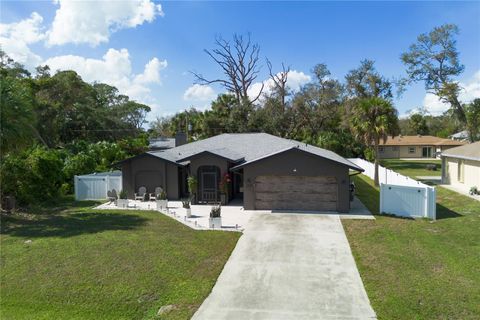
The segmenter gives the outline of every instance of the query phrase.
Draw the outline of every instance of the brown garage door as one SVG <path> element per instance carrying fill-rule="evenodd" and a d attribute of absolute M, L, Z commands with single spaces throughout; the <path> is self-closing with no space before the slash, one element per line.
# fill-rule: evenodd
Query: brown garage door
<path fill-rule="evenodd" d="M 321 176 L 310 177 L 308 176 L 260 176 L 255 179 L 255 208 L 258 210 L 272 210 L 277 209 L 282 210 L 336 211 L 337 207 L 337 183 L 335 177 Z"/>

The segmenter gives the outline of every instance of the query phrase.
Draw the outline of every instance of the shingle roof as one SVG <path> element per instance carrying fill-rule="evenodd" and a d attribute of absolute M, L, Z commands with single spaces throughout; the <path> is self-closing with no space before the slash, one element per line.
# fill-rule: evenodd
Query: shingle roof
<path fill-rule="evenodd" d="M 442 153 L 442 157 L 446 156 L 449 157 L 453 157 L 463 159 L 480 161 L 480 141 L 478 142 L 477 142 L 462 146 L 454 148 L 449 149 L 445 151 Z"/>
<path fill-rule="evenodd" d="M 451 146 L 455 146 L 464 145 L 465 142 L 454 140 L 447 139 L 431 136 L 426 136 L 419 135 L 415 136 L 397 136 L 392 139 L 391 137 L 388 137 L 385 143 L 382 139 L 379 144 L 382 146 L 406 146 L 415 145 L 413 146 L 422 145 L 427 145 L 444 146 L 442 145 Z"/>
<path fill-rule="evenodd" d="M 264 133 L 241 133 L 239 134 L 223 134 L 190 143 L 173 148 L 161 151 L 150 151 L 149 154 L 174 162 L 183 161 L 199 153 L 207 151 L 235 161 L 241 160 L 245 163 L 249 162 L 296 147 L 307 152 L 345 165 L 353 169 L 362 171 L 362 169 L 346 159 L 331 151 L 302 143 L 294 140 L 290 140 Z"/>

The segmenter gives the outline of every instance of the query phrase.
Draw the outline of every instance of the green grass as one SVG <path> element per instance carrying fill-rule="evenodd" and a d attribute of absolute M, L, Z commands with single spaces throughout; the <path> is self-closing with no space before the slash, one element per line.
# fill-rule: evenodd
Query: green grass
<path fill-rule="evenodd" d="M 478 319 L 480 312 L 480 231 L 480 202 L 474 200 L 443 188 L 437 188 L 437 221 L 403 219 L 386 216 L 376 216 L 376 220 L 342 220 L 358 267 L 372 305 L 380 319 Z M 379 202 L 379 190 L 373 186 L 373 181 L 362 175 L 355 177 L 358 197 L 374 214 L 378 214 Z"/>
<path fill-rule="evenodd" d="M 28 214 L 1 217 L 1 284 L 0 319 L 161 319 L 155 315 L 162 305 L 175 305 L 175 309 L 164 317 L 170 319 L 189 319 L 208 295 L 241 234 L 234 232 L 208 231 L 195 231 L 156 212 L 138 211 L 102 211 L 91 209 L 93 203 L 65 202 L 55 207 L 35 209 L 36 215 Z M 25 240 L 32 240 L 32 244 L 26 244 Z"/>
<path fill-rule="evenodd" d="M 385 159 L 380 161 L 380 164 L 385 167 L 404 175 L 414 178 L 418 176 L 441 176 L 441 160 L 417 160 L 419 161 L 411 160 Z M 437 164 L 437 170 L 427 170 L 427 164 Z"/>

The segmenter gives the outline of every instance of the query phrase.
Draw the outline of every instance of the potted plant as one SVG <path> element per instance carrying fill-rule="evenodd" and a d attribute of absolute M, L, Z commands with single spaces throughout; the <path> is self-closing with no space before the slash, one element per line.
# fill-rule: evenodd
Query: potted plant
<path fill-rule="evenodd" d="M 222 205 L 226 205 L 228 200 L 229 189 L 229 185 L 231 181 L 230 175 L 227 173 L 225 173 L 222 178 L 219 185 L 220 192 L 221 202 Z"/>
<path fill-rule="evenodd" d="M 221 228 L 222 224 L 221 215 L 221 204 L 216 205 L 212 206 L 210 213 L 209 220 L 209 228 Z"/>
<path fill-rule="evenodd" d="M 195 204 L 196 202 L 196 196 L 198 184 L 197 178 L 194 176 L 189 176 L 187 179 L 188 190 L 190 194 L 190 199 L 192 204 Z"/>
<path fill-rule="evenodd" d="M 182 205 L 185 210 L 186 214 L 186 217 L 189 218 L 191 217 L 191 212 L 190 201 L 189 199 L 185 199 L 183 200 L 182 201 Z"/>
<path fill-rule="evenodd" d="M 119 193 L 119 199 L 117 199 L 117 207 L 124 208 L 128 207 L 128 198 L 127 191 L 125 190 L 121 190 Z"/>
<path fill-rule="evenodd" d="M 157 210 L 163 210 L 167 208 L 168 204 L 167 196 L 165 191 L 162 190 L 157 196 L 156 202 Z"/>
<path fill-rule="evenodd" d="M 470 196 L 471 195 L 474 195 L 479 194 L 478 188 L 476 186 L 472 186 L 469 191 Z"/>

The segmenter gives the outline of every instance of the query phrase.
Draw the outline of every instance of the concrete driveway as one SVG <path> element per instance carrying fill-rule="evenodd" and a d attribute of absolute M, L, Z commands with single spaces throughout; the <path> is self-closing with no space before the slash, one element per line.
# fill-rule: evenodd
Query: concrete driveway
<path fill-rule="evenodd" d="M 371 307 L 356 266 L 339 217 L 327 215 L 270 213 L 253 215 L 244 233 L 233 252 L 211 293 L 195 314 L 193 319 L 316 319 L 373 319 L 377 317 Z"/>

